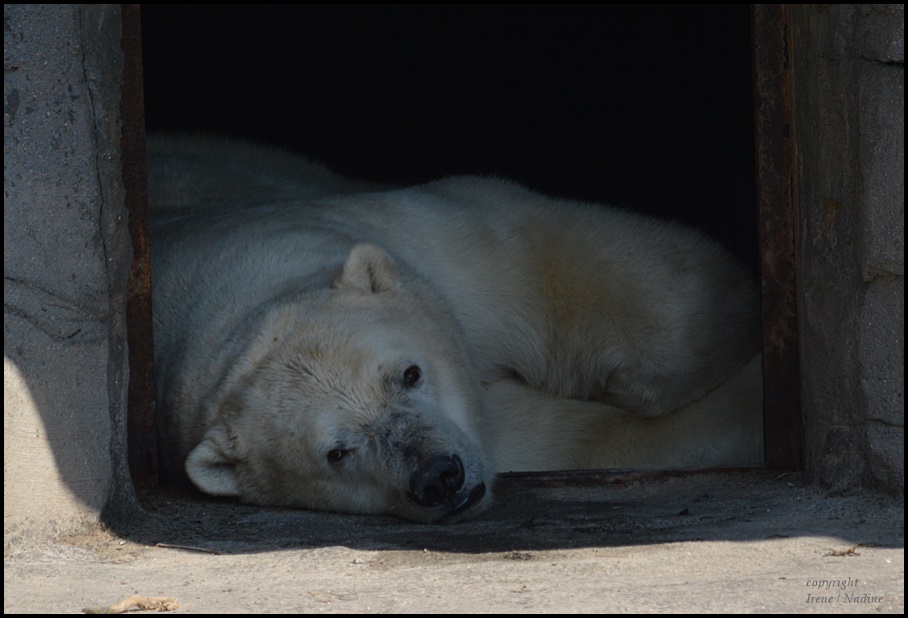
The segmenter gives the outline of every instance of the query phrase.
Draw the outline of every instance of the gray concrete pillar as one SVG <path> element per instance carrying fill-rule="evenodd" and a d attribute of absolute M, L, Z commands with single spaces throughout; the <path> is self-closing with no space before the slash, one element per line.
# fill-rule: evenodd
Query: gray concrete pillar
<path fill-rule="evenodd" d="M 902 494 L 904 488 L 904 5 L 792 5 L 800 226 L 799 282 L 801 374 L 806 433 L 806 469 L 811 477 L 833 487 L 877 486 Z"/>
<path fill-rule="evenodd" d="M 98 521 L 104 509 L 137 509 L 125 457 L 127 381 L 125 299 L 131 254 L 120 169 L 120 87 L 122 79 L 122 53 L 120 49 L 120 5 L 8 5 L 4 5 L 4 350 L 4 492 L 5 542 L 15 542 L 18 535 L 37 530 L 67 532 Z"/>

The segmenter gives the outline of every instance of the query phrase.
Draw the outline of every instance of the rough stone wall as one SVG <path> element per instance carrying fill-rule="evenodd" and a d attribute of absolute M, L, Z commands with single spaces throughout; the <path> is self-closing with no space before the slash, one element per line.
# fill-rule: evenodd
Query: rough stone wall
<path fill-rule="evenodd" d="M 806 468 L 812 478 L 838 488 L 873 485 L 903 494 L 904 488 L 904 5 L 792 5 L 800 226 L 799 304 L 803 402 L 806 434 Z"/>
<path fill-rule="evenodd" d="M 14 542 L 19 531 L 69 531 L 96 521 L 110 503 L 122 509 L 135 504 L 125 459 L 125 407 L 127 387 L 124 304 L 131 253 L 120 168 L 119 91 L 122 78 L 119 5 L 6 5 L 4 9 L 4 490 L 5 542 Z"/>

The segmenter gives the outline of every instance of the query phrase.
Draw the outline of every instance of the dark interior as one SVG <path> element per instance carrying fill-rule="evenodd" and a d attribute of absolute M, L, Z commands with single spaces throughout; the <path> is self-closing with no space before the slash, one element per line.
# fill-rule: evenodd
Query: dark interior
<path fill-rule="evenodd" d="M 202 132 L 241 137 L 280 146 L 309 156 L 352 178 L 414 184 L 453 173 L 492 174 L 509 177 L 547 194 L 613 204 L 693 225 L 718 238 L 755 269 L 756 251 L 750 21 L 748 5 L 307 5 L 142 5 L 147 130 L 151 132 Z"/>

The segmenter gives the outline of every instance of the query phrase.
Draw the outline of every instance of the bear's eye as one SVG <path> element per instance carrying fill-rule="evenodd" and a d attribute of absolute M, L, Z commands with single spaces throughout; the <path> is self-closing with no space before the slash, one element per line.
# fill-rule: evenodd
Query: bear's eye
<path fill-rule="evenodd" d="M 421 378 L 421 368 L 417 365 L 411 365 L 403 372 L 403 383 L 404 387 L 409 389 L 417 386 Z"/>
<path fill-rule="evenodd" d="M 329 451 L 327 455 L 327 460 L 331 463 L 336 463 L 342 460 L 350 451 L 343 449 L 334 449 Z"/>

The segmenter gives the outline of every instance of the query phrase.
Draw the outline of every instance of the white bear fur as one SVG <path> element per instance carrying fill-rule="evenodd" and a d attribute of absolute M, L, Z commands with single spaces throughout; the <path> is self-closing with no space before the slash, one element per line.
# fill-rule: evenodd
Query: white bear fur
<path fill-rule="evenodd" d="M 762 455 L 758 293 L 748 274 L 717 244 L 696 231 L 611 208 L 548 198 L 514 183 L 492 178 L 454 177 L 411 188 L 384 188 L 350 181 L 298 157 L 267 148 L 212 138 L 153 138 L 149 148 L 156 366 L 165 471 L 175 478 L 185 473 L 204 492 L 260 503 L 349 512 L 389 513 L 424 522 L 465 520 L 488 507 L 495 472 L 607 467 L 697 467 L 760 463 Z M 433 455 L 456 456 L 462 464 L 463 481 L 442 504 L 414 502 L 413 474 Z"/>

